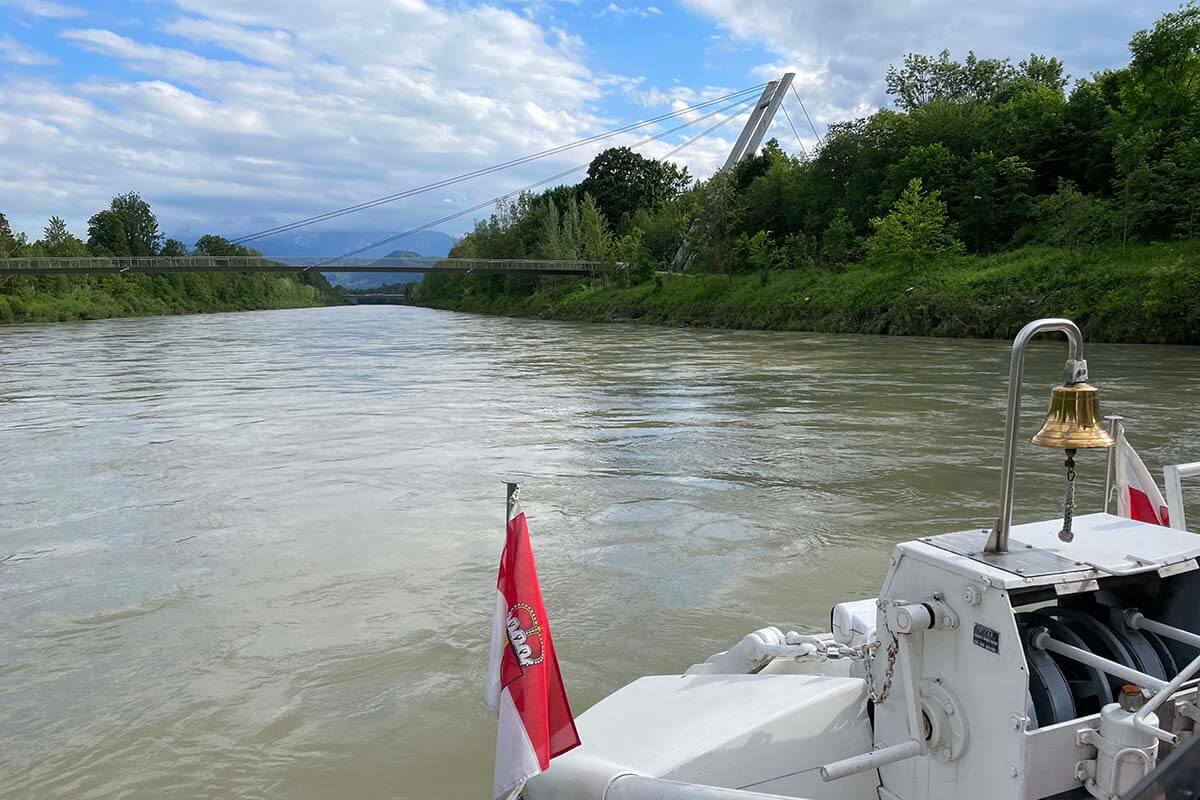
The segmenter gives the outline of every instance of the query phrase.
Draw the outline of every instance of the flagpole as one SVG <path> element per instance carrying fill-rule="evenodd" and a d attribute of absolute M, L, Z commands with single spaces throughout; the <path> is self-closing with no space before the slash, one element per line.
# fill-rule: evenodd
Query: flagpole
<path fill-rule="evenodd" d="M 1103 508 L 1103 513 L 1108 513 L 1111 504 L 1113 483 L 1115 478 L 1115 468 L 1118 444 L 1116 442 L 1123 423 L 1123 417 L 1118 415 L 1105 416 L 1106 423 L 1108 421 L 1108 431 L 1115 443 L 1108 449 Z"/>
<path fill-rule="evenodd" d="M 505 522 L 506 526 L 511 516 L 519 488 L 518 484 L 514 482 L 506 482 L 507 493 L 506 502 L 506 509 Z"/>

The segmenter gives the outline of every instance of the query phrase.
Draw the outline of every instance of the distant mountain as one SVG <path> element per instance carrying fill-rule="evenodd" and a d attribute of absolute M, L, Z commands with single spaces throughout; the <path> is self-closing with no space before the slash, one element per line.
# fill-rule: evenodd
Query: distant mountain
<path fill-rule="evenodd" d="M 418 273 L 344 272 L 342 273 L 325 273 L 326 278 L 332 283 L 350 289 L 368 289 L 390 284 L 410 283 L 420 281 L 423 275 Z M 411 257 L 423 257 L 422 253 L 406 250 L 397 250 L 387 254 L 384 258 Z"/>
<path fill-rule="evenodd" d="M 296 257 L 337 256 L 363 247 L 396 234 L 396 231 L 317 231 L 307 232 L 303 230 L 266 238 L 248 244 L 266 255 L 276 257 L 292 256 Z M 424 231 L 398 240 L 394 246 L 402 246 L 405 252 L 434 257 L 446 257 L 454 241 L 450 235 L 435 231 Z M 373 252 L 366 255 L 381 255 Z"/>
<path fill-rule="evenodd" d="M 395 230 L 371 230 L 349 231 L 325 230 L 319 231 L 303 229 L 246 243 L 269 257 L 332 257 L 358 249 L 396 234 Z M 431 257 L 446 257 L 454 241 L 453 237 L 437 231 L 424 231 L 399 240 L 392 246 Z M 182 241 L 190 247 L 202 234 L 215 232 L 211 230 L 198 231 L 171 231 L 169 235 Z M 223 231 L 215 231 L 219 234 L 231 239 L 236 238 L 234 233 Z M 368 256 L 382 256 L 383 249 L 377 252 L 369 252 Z"/>

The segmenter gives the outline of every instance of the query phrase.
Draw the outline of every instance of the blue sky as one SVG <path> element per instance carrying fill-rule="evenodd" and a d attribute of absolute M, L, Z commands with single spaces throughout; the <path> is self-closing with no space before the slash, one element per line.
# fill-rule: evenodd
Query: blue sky
<path fill-rule="evenodd" d="M 1178 2 L 995 0 L 690 0 L 630 3 L 584 0 L 495 0 L 491 3 L 377 0 L 0 0 L 0 211 L 34 237 L 51 214 L 61 215 L 82 235 L 88 218 L 115 193 L 134 188 L 150 200 L 167 232 L 238 234 L 347 205 L 540 150 L 747 87 L 791 69 L 818 130 L 829 122 L 869 113 L 884 102 L 882 72 L 909 51 L 952 51 L 1018 59 L 1032 51 L 1061 56 L 1075 77 L 1126 63 L 1128 38 Z M 632 134 L 340 220 L 331 227 L 399 232 L 588 161 L 600 146 L 638 141 Z M 697 175 L 708 175 L 722 160 L 740 126 L 736 119 L 677 156 Z M 648 155 L 661 155 L 685 139 L 687 131 L 641 148 Z M 801 146 L 782 119 L 772 132 L 792 150 Z M 814 139 L 793 101 L 790 109 L 807 148 Z M 443 226 L 447 233 L 462 233 L 471 216 Z"/>

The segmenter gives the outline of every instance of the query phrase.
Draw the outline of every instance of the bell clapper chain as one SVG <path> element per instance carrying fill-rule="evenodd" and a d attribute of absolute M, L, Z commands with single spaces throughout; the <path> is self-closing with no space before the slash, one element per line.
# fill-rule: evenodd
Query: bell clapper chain
<path fill-rule="evenodd" d="M 1076 472 L 1075 467 L 1075 457 L 1077 450 L 1073 448 L 1065 449 L 1066 457 L 1065 463 L 1066 471 L 1066 489 L 1064 505 L 1063 527 L 1059 533 L 1059 539 L 1064 542 L 1070 542 L 1075 538 L 1072 530 Z"/>

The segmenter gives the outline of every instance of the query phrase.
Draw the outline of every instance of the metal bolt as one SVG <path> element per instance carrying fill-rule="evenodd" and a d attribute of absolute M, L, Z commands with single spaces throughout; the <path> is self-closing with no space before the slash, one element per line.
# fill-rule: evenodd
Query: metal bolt
<path fill-rule="evenodd" d="M 952 619 L 948 616 L 943 618 L 943 627 L 950 627 L 952 624 Z"/>
<path fill-rule="evenodd" d="M 954 716 L 955 710 L 953 704 L 947 701 L 943 706 L 944 710 L 948 716 Z"/>
<path fill-rule="evenodd" d="M 1018 769 L 1014 766 L 1010 765 L 1008 769 L 1009 775 L 1014 778 L 1018 777 L 1019 773 Z"/>

